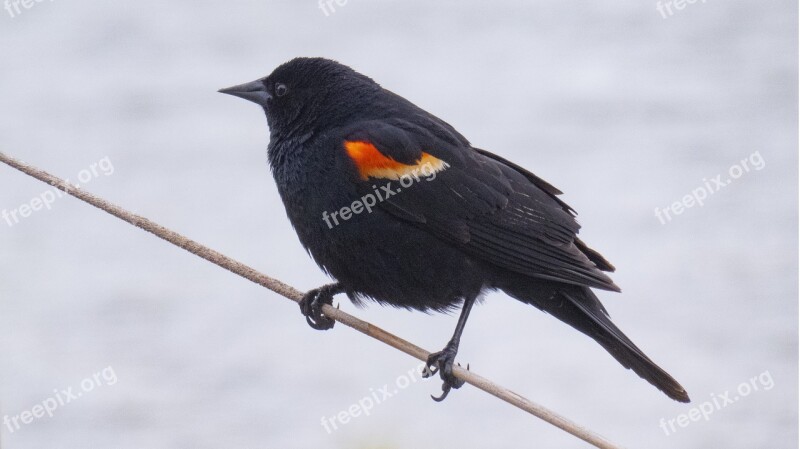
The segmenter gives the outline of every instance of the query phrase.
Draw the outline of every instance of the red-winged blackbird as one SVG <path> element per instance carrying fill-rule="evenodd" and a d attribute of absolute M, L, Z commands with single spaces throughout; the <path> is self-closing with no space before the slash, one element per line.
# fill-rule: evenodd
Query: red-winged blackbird
<path fill-rule="evenodd" d="M 321 313 L 321 304 L 331 304 L 334 294 L 345 293 L 356 305 L 367 299 L 397 307 L 427 311 L 447 311 L 463 304 L 454 335 L 442 351 L 432 354 L 427 362 L 429 373 L 440 372 L 443 392 L 439 400 L 464 383 L 453 376 L 452 369 L 462 332 L 473 304 L 482 293 L 499 289 L 556 317 L 599 342 L 619 362 L 677 401 L 689 402 L 685 388 L 652 361 L 611 322 L 607 312 L 590 288 L 620 291 L 604 271 L 614 271 L 614 266 L 576 237 L 579 228 L 573 210 L 557 196 L 562 192 L 527 170 L 499 156 L 473 146 L 450 125 L 348 67 L 324 58 L 297 58 L 282 65 L 265 78 L 219 91 L 262 105 L 271 131 L 267 157 L 289 218 L 301 242 L 319 266 L 337 282 L 308 292 L 301 302 L 301 311 L 314 329 L 330 329 L 334 322 Z"/>

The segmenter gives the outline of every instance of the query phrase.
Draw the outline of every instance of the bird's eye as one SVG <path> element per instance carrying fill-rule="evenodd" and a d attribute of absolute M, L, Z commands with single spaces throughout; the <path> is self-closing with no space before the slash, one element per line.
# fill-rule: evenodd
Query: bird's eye
<path fill-rule="evenodd" d="M 284 95 L 288 92 L 288 88 L 283 84 L 280 83 L 275 85 L 275 92 L 276 96 L 280 97 Z"/>

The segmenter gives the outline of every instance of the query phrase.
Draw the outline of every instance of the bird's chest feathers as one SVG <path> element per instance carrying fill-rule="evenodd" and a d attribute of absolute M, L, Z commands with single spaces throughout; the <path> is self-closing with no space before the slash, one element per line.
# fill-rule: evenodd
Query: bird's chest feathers
<path fill-rule="evenodd" d="M 330 212 L 351 203 L 358 195 L 355 185 L 349 177 L 344 175 L 346 169 L 340 156 L 334 153 L 333 148 L 325 147 L 321 149 L 317 146 L 298 146 L 281 155 L 280 162 L 272 167 L 275 180 L 289 216 L 296 228 L 314 223 L 313 228 L 322 223 L 323 212 Z"/>

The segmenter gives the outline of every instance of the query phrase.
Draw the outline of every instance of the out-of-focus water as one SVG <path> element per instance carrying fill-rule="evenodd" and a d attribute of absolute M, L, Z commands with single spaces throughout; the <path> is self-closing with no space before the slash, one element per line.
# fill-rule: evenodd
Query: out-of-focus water
<path fill-rule="evenodd" d="M 473 312 L 459 356 L 477 372 L 557 410 L 629 448 L 797 448 L 797 2 L 695 2 L 663 19 L 653 2 L 372 2 L 352 0 L 325 15 L 315 1 L 271 2 L 97 2 L 63 0 L 37 3 L 15 16 L 0 10 L 0 149 L 73 181 L 101 159 L 85 188 L 305 290 L 327 281 L 297 243 L 264 161 L 268 135 L 262 113 L 253 105 L 215 93 L 218 88 L 258 78 L 293 56 L 324 56 L 340 60 L 450 122 L 477 145 L 521 163 L 563 190 L 584 226 L 581 236 L 615 263 L 622 293 L 601 295 L 617 323 L 635 342 L 686 386 L 695 403 L 676 404 L 626 370 L 589 339 L 532 308 L 495 293 Z M 341 326 L 326 334 L 309 330 L 295 305 L 73 199 L 63 197 L 12 226 L 0 221 L 0 415 L 17 416 L 71 387 L 82 396 L 13 431 L 4 422 L 0 435 L 3 448 L 219 448 L 586 447 L 580 441 L 468 386 L 438 405 L 428 398 L 440 385 L 405 375 L 418 362 Z M 456 317 L 341 306 L 432 351 L 449 339 Z M 750 156 L 764 162 L 663 225 L 654 214 Z M 48 186 L 0 166 L 0 210 L 12 211 L 44 194 Z M 667 436 L 660 425 L 728 392 L 741 398 Z M 393 395 L 329 434 L 321 423 L 387 385 Z M 115 382 L 90 377 L 111 365 Z M 745 396 L 736 389 L 758 376 Z"/>

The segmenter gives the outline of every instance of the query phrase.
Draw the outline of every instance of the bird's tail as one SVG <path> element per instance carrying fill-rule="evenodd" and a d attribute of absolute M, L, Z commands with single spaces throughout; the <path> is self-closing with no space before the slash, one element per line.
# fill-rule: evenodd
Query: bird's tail
<path fill-rule="evenodd" d="M 651 360 L 618 328 L 612 323 L 607 312 L 590 288 L 530 280 L 531 282 L 517 283 L 512 287 L 500 287 L 508 294 L 523 302 L 531 304 L 556 317 L 594 339 L 626 368 L 630 369 L 671 398 L 680 402 L 690 402 L 687 391 L 671 376 Z"/>

